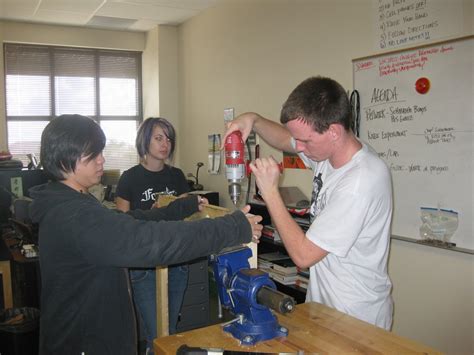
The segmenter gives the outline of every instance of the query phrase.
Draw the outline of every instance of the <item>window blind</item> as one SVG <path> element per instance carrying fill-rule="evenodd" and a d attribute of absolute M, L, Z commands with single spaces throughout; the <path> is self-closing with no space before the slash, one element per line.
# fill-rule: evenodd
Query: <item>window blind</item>
<path fill-rule="evenodd" d="M 141 67 L 141 53 L 137 52 L 33 45 L 6 43 L 4 49 L 6 106 L 8 148 L 15 158 L 23 161 L 24 165 L 28 164 L 27 154 L 32 153 L 39 157 L 41 133 L 48 122 L 53 118 L 62 114 L 79 114 L 88 116 L 96 120 L 102 126 L 107 138 L 107 144 L 104 153 L 106 168 L 124 170 L 136 164 L 138 160 L 134 142 L 138 125 L 142 120 Z"/>

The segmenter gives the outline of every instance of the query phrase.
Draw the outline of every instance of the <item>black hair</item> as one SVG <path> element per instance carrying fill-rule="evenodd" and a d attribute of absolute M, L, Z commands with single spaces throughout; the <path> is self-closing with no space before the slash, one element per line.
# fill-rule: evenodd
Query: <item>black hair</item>
<path fill-rule="evenodd" d="M 333 79 L 318 76 L 308 78 L 302 82 L 293 90 L 284 104 L 281 111 L 280 122 L 284 124 L 296 119 L 299 119 L 306 123 L 310 124 L 316 132 L 322 133 L 326 131 L 332 123 L 336 123 L 341 124 L 347 131 L 351 129 L 352 114 L 348 97 L 343 87 Z"/>
<path fill-rule="evenodd" d="M 66 179 L 65 174 L 75 171 L 77 162 L 83 157 L 86 157 L 88 162 L 102 153 L 106 142 L 106 137 L 100 126 L 92 119 L 85 116 L 68 114 L 59 116 L 51 120 L 42 132 L 41 140 L 40 161 L 45 171 L 52 180 L 60 181 Z"/>
<path fill-rule="evenodd" d="M 142 122 L 137 132 L 136 143 L 137 152 L 141 158 L 144 158 L 147 153 L 149 153 L 149 148 L 153 132 L 154 127 L 157 126 L 161 127 L 165 135 L 170 141 L 171 145 L 169 159 L 172 160 L 175 148 L 176 140 L 176 134 L 175 130 L 173 126 L 167 119 L 158 117 L 150 117 Z"/>

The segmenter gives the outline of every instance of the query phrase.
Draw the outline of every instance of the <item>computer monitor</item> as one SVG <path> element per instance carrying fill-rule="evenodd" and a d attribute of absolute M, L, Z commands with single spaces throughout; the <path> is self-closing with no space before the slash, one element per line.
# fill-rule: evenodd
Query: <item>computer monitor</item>
<path fill-rule="evenodd" d="M 25 197 L 30 198 L 29 188 L 46 183 L 48 179 L 45 172 L 42 170 L 17 170 L 13 169 L 9 170 L 0 170 L 0 224 L 6 223 L 11 216 L 10 206 L 15 199 Z"/>

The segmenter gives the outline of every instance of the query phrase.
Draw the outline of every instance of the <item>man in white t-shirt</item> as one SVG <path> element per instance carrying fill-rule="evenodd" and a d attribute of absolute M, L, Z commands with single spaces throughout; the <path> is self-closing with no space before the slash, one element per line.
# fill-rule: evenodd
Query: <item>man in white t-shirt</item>
<path fill-rule="evenodd" d="M 243 114 L 228 124 L 225 137 L 233 131 L 240 130 L 245 140 L 253 129 L 267 144 L 283 151 L 297 153 L 314 172 L 312 200 L 310 209 L 311 225 L 306 235 L 288 213 L 278 189 L 280 172 L 277 162 L 272 158 L 257 159 L 250 166 L 268 210 L 289 254 L 297 266 L 310 268 L 310 281 L 306 301 L 316 301 L 388 330 L 392 323 L 393 302 L 391 296 L 392 285 L 387 272 L 392 208 L 392 192 L 390 172 L 384 162 L 365 144 L 356 138 L 351 129 L 351 108 L 345 90 L 334 80 L 321 77 L 313 77 L 304 81 L 295 88 L 283 106 L 279 124 L 252 112 Z"/>

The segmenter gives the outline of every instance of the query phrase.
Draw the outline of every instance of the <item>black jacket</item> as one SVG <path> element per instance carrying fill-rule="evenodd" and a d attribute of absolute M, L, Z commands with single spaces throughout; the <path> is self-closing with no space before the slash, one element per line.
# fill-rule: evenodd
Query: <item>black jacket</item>
<path fill-rule="evenodd" d="M 222 248 L 248 242 L 251 238 L 251 227 L 244 215 L 239 211 L 223 217 L 189 222 L 178 221 L 197 211 L 197 200 L 194 196 L 173 202 L 168 207 L 146 211 L 134 210 L 126 214 L 105 208 L 91 195 L 79 193 L 58 181 L 30 189 L 33 200 L 30 211 L 33 222 L 39 223 L 39 242 L 42 285 L 41 300 L 40 355 L 68 354 L 103 355 L 136 354 L 135 323 L 126 267 L 148 267 L 177 263 L 218 252 Z"/>

